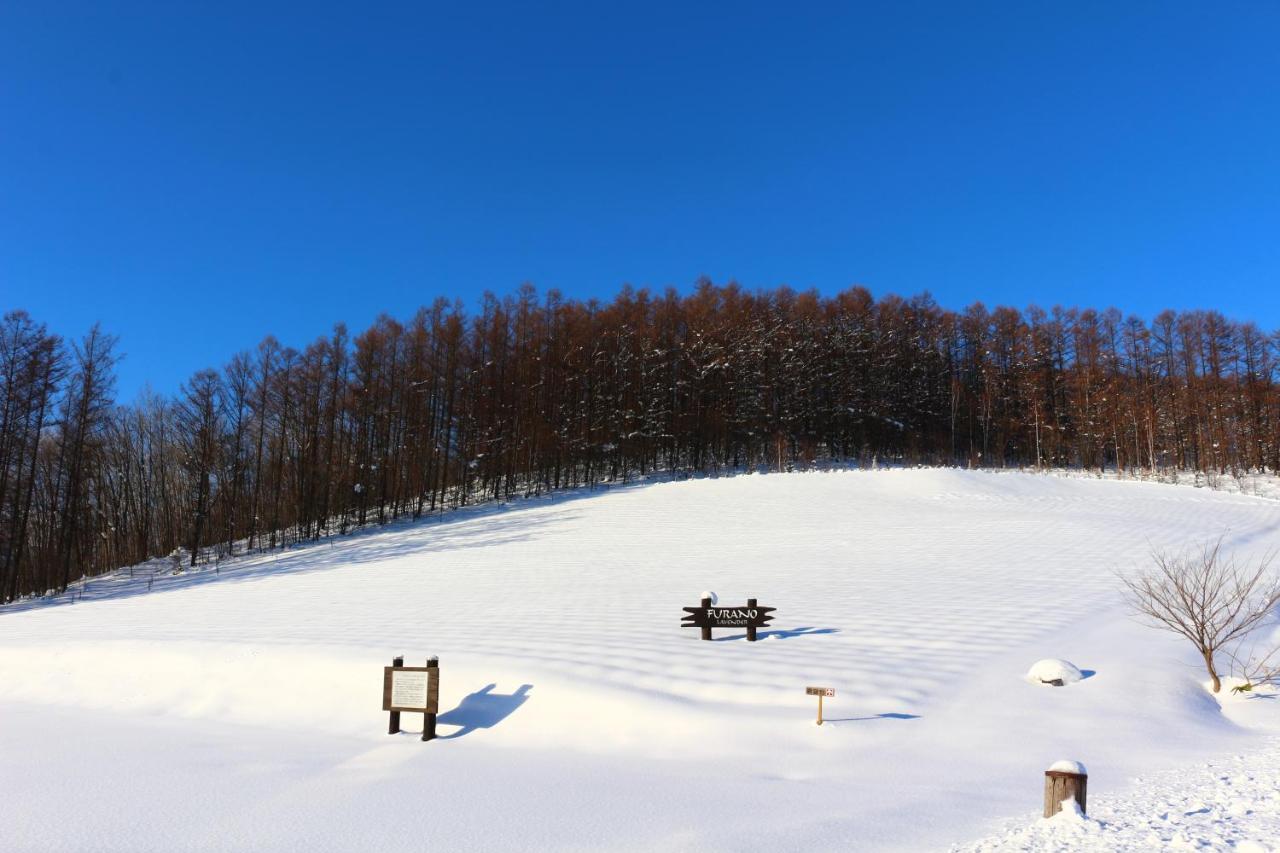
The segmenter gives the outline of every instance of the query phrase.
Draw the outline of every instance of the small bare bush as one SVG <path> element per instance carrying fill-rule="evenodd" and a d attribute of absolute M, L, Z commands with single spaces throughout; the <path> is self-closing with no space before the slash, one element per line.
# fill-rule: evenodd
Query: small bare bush
<path fill-rule="evenodd" d="M 1223 553 L 1221 536 L 1217 541 L 1182 553 L 1152 552 L 1153 566 L 1121 577 L 1130 607 L 1152 625 L 1170 630 L 1190 640 L 1202 657 L 1215 694 L 1222 688 L 1217 658 L 1240 643 L 1269 616 L 1280 601 L 1280 583 L 1271 575 L 1270 567 L 1274 554 L 1267 554 L 1253 567 L 1238 564 L 1233 556 Z"/>
<path fill-rule="evenodd" d="M 1241 679 L 1242 683 L 1233 687 L 1232 692 L 1238 693 L 1251 692 L 1260 686 L 1280 687 L 1280 644 L 1270 637 L 1265 643 L 1243 643 L 1229 652 L 1231 663 L 1231 674 Z"/>

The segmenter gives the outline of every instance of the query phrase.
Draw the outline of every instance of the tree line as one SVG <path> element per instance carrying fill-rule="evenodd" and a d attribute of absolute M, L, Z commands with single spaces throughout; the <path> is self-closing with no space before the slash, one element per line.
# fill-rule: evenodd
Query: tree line
<path fill-rule="evenodd" d="M 860 287 L 829 297 L 786 289 L 757 293 L 703 281 L 690 294 L 624 289 L 608 303 L 572 300 L 526 287 L 503 299 L 487 294 L 474 313 L 441 299 L 404 322 L 385 315 L 354 338 L 343 325 L 299 350 L 267 337 L 254 351 L 236 354 L 221 370 L 200 370 L 172 397 L 148 393 L 123 406 L 114 399 L 118 341 L 95 326 L 80 341 L 66 342 L 22 311 L 8 312 L 0 329 L 0 601 L 65 589 L 77 579 L 175 552 L 190 560 L 279 546 L 486 500 L 613 482 L 655 472 L 679 474 L 806 467 L 827 462 L 1056 467 L 1225 474 L 1280 469 L 1280 336 L 1211 311 L 1164 312 L 1149 322 L 1109 309 L 941 309 L 930 296 L 874 298 Z"/>

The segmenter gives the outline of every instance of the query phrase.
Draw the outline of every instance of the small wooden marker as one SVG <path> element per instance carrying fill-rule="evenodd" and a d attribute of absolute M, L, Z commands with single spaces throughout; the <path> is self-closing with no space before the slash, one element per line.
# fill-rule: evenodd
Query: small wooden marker
<path fill-rule="evenodd" d="M 1044 803 L 1044 818 L 1050 818 L 1062 811 L 1064 802 L 1073 799 L 1079 806 L 1081 813 L 1086 813 L 1087 772 L 1083 764 L 1073 761 L 1058 761 L 1045 772 Z"/>
<path fill-rule="evenodd" d="M 834 697 L 835 693 L 834 688 L 824 687 L 806 687 L 806 695 L 813 695 L 818 697 L 818 704 L 816 725 L 823 725 L 823 697 Z"/>

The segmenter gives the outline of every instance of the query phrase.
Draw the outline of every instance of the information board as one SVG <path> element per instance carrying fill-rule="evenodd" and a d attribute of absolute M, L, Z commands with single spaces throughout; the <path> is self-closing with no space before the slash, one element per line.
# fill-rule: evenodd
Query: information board
<path fill-rule="evenodd" d="M 383 711 L 403 711 L 438 714 L 439 667 L 384 667 Z"/>

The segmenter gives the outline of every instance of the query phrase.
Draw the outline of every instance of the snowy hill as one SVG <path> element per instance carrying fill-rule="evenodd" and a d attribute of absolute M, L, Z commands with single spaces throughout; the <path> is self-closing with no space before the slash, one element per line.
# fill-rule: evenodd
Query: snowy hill
<path fill-rule="evenodd" d="M 152 591 L 125 576 L 92 582 L 83 601 L 0 608 L 0 799 L 10 818 L 0 823 L 0 848 L 8 850 L 330 850 L 661 849 L 665 850 L 944 849 L 953 844 L 1024 847 L 1055 843 L 1057 829 L 1036 826 L 1042 771 L 1056 759 L 1081 760 L 1089 767 L 1090 815 L 1141 799 L 1132 779 L 1232 760 L 1251 773 L 1255 754 L 1272 775 L 1250 780 L 1276 798 L 1280 701 L 1211 698 L 1190 648 L 1127 617 L 1112 572 L 1145 562 L 1151 546 L 1178 546 L 1226 535 L 1242 557 L 1280 546 L 1280 502 L 1176 486 L 941 469 L 756 476 L 636 486 L 473 511 L 234 563 L 219 576 L 161 582 Z M 380 706 L 382 666 L 400 652 L 413 664 L 433 653 L 442 659 L 440 740 L 388 736 Z M 1171 822 L 1168 837 L 1139 814 L 1092 827 L 1113 846 L 1201 833 L 1215 843 L 1264 841 L 1280 824 L 1275 810 L 1226 798 L 1219 808 Z M 732 629 L 705 643 L 678 618 L 705 588 L 730 605 L 752 597 L 777 609 L 771 626 L 754 645 Z M 1086 677 L 1065 689 L 1032 686 L 1022 676 L 1043 657 L 1072 660 Z M 806 684 L 837 688 L 819 728 Z M 1061 838 L 1091 837 L 1068 826 Z"/>

